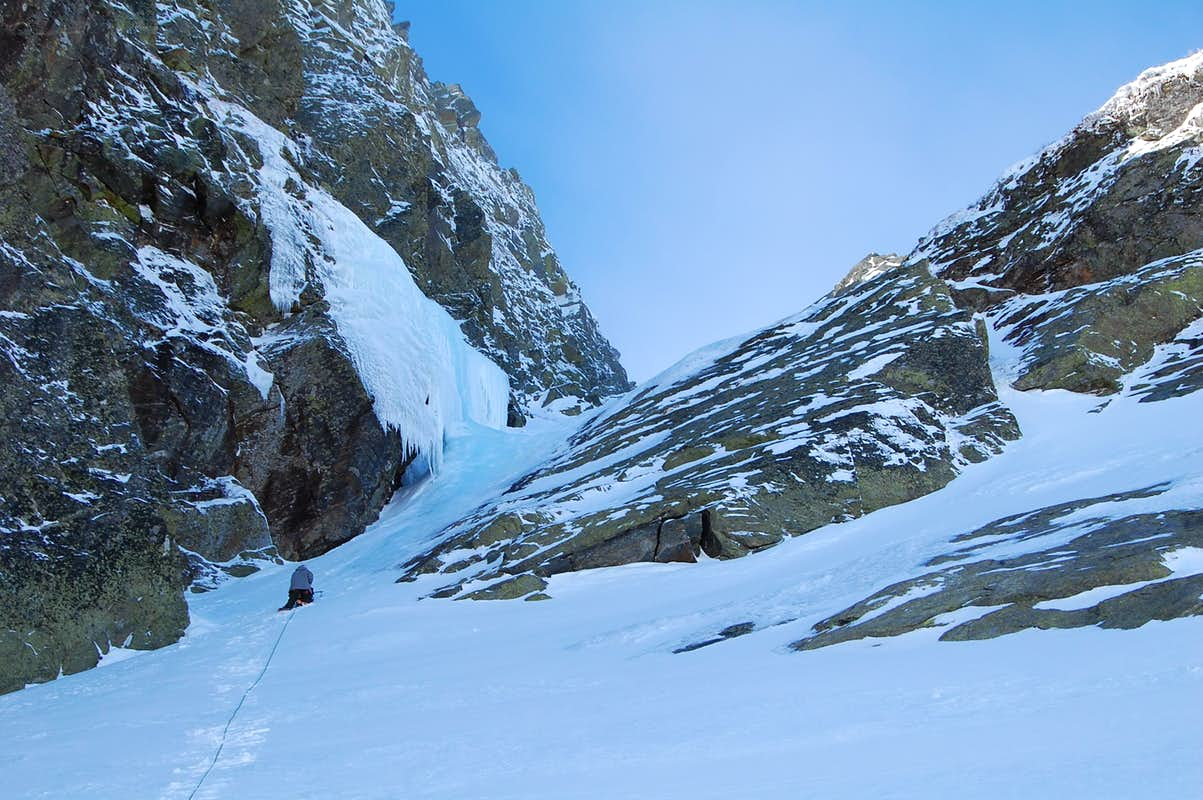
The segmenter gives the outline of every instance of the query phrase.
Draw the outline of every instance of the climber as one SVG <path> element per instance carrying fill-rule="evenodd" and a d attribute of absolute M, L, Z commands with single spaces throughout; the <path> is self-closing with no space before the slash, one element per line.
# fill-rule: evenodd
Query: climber
<path fill-rule="evenodd" d="M 282 611 L 295 609 L 298 605 L 305 605 L 313 602 L 314 598 L 313 581 L 313 573 L 302 563 L 292 574 L 287 604 L 278 610 Z"/>

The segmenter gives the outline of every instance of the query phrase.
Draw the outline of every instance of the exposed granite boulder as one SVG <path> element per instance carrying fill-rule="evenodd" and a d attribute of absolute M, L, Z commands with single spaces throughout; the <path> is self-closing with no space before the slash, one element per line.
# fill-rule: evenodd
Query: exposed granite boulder
<path fill-rule="evenodd" d="M 802 314 L 756 334 L 699 352 L 586 423 L 563 454 L 514 485 L 505 495 L 450 530 L 443 544 L 406 566 L 409 576 L 441 571 L 454 577 L 444 595 L 465 584 L 523 574 L 543 575 L 641 561 L 690 561 L 702 554 L 727 559 L 763 549 L 791 536 L 926 494 L 950 481 L 961 465 L 987 457 L 1019 434 L 1013 417 L 997 401 L 980 331 L 970 315 L 954 306 L 946 286 L 922 266 L 896 269 L 878 279 L 833 294 Z"/>

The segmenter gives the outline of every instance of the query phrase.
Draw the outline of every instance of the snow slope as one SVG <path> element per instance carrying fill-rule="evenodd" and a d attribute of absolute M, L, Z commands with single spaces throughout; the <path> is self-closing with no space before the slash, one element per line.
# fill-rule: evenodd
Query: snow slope
<path fill-rule="evenodd" d="M 1127 630 L 1028 631 L 987 641 L 939 643 L 940 628 L 796 653 L 786 648 L 819 620 L 887 584 L 914 574 L 956 536 L 999 517 L 1066 501 L 1168 482 L 1169 492 L 1137 502 L 1200 505 L 1203 482 L 1203 392 L 1149 404 L 1123 394 L 1098 411 L 1099 399 L 1057 391 L 1022 393 L 1001 389 L 1026 435 L 996 458 L 971 466 L 940 492 L 789 540 L 761 555 L 695 564 L 646 564 L 554 576 L 546 602 L 487 603 L 422 600 L 439 576 L 396 585 L 397 565 L 430 544 L 430 537 L 551 454 L 570 432 L 564 422 L 538 421 L 522 431 L 458 426 L 438 479 L 416 487 L 363 536 L 310 563 L 324 596 L 291 618 L 277 613 L 291 567 L 275 567 L 192 599 L 193 625 L 179 644 L 75 675 L 0 698 L 0 767 L 9 797 L 176 798 L 647 798 L 1190 797 L 1203 785 L 1195 733 L 1203 692 L 1203 618 L 1191 617 Z M 198 791 L 231 712 L 262 669 L 286 622 L 274 659 L 232 723 L 220 758 Z M 743 621 L 755 623 L 756 632 L 689 653 L 671 652 Z M 1200 559 L 1179 558 L 1175 570 L 1203 570 Z"/>

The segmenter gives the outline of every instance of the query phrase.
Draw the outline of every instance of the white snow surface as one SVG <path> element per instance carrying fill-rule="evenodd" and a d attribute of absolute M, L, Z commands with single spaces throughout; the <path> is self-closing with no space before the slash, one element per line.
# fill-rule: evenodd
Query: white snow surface
<path fill-rule="evenodd" d="M 872 357 L 860 366 L 852 370 L 848 374 L 849 381 L 862 380 L 868 378 L 876 374 L 903 355 L 905 351 L 899 350 L 900 351 L 890 352 Z"/>
<path fill-rule="evenodd" d="M 548 457 L 568 435 L 565 421 L 536 420 L 524 430 L 495 430 L 465 422 L 452 430 L 441 475 L 407 490 L 366 534 L 309 564 L 323 593 L 316 605 L 296 611 L 268 668 L 230 726 L 220 758 L 198 791 L 232 711 L 262 669 L 288 617 L 277 613 L 292 565 L 276 566 L 191 599 L 192 624 L 181 643 L 0 697 L 0 768 L 7 798 L 187 798 L 492 799 L 657 798 L 1107 798 L 1196 797 L 1203 780 L 1196 733 L 1203 692 L 1203 617 L 1150 623 L 1136 630 L 1075 629 L 1025 632 L 987 641 L 937 643 L 941 627 L 798 653 L 786 649 L 817 621 L 889 584 L 922 573 L 924 561 L 951 548 L 951 538 L 1006 515 L 1161 483 L 1173 489 L 1138 501 L 1142 512 L 1164 502 L 1180 509 L 1203 501 L 1203 392 L 1152 404 L 1121 395 L 1098 411 L 1098 399 L 1057 391 L 1018 394 L 1002 385 L 1001 396 L 1015 412 L 1026 435 L 996 458 L 971 466 L 939 493 L 804 535 L 746 559 L 668 565 L 646 564 L 555 576 L 546 603 L 420 600 L 445 578 L 396 585 L 397 565 L 428 547 L 432 536 Z M 670 651 L 746 620 L 757 624 L 755 633 L 680 655 Z M 1166 554 L 1175 576 L 1203 571 L 1197 552 Z M 990 610 L 956 611 L 959 619 Z"/>
<path fill-rule="evenodd" d="M 216 115 L 257 142 L 263 165 L 259 171 L 259 202 L 273 242 L 270 288 L 272 303 L 285 312 L 298 301 L 308 279 L 319 281 L 337 329 L 345 341 L 360 378 L 374 401 L 374 411 L 382 424 L 398 431 L 405 442 L 423 454 L 433 472 L 441 465 L 445 433 L 450 426 L 469 421 L 496 428 L 505 425 L 509 392 L 508 377 L 496 364 L 466 343 L 459 325 L 442 306 L 424 296 L 401 257 L 354 214 L 322 188 L 307 184 L 292 164 L 299 161 L 296 144 L 240 106 L 210 97 L 207 102 Z"/>

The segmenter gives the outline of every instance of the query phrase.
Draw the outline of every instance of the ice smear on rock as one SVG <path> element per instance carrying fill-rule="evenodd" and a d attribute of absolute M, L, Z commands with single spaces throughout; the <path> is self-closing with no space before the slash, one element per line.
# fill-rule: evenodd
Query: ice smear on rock
<path fill-rule="evenodd" d="M 307 285 L 318 284 L 365 387 L 374 400 L 374 411 L 382 424 L 399 432 L 405 442 L 417 449 L 429 470 L 436 472 L 441 464 L 445 432 L 454 424 L 467 421 L 497 428 L 505 425 L 509 388 L 508 377 L 497 365 L 466 343 L 458 323 L 438 304 L 423 295 L 400 256 L 353 213 L 321 188 L 307 185 L 289 160 L 298 161 L 295 145 L 287 137 L 239 106 L 210 98 L 208 106 L 257 143 L 262 159 L 258 200 L 273 243 L 270 290 L 273 303 L 283 312 L 298 304 Z"/>

